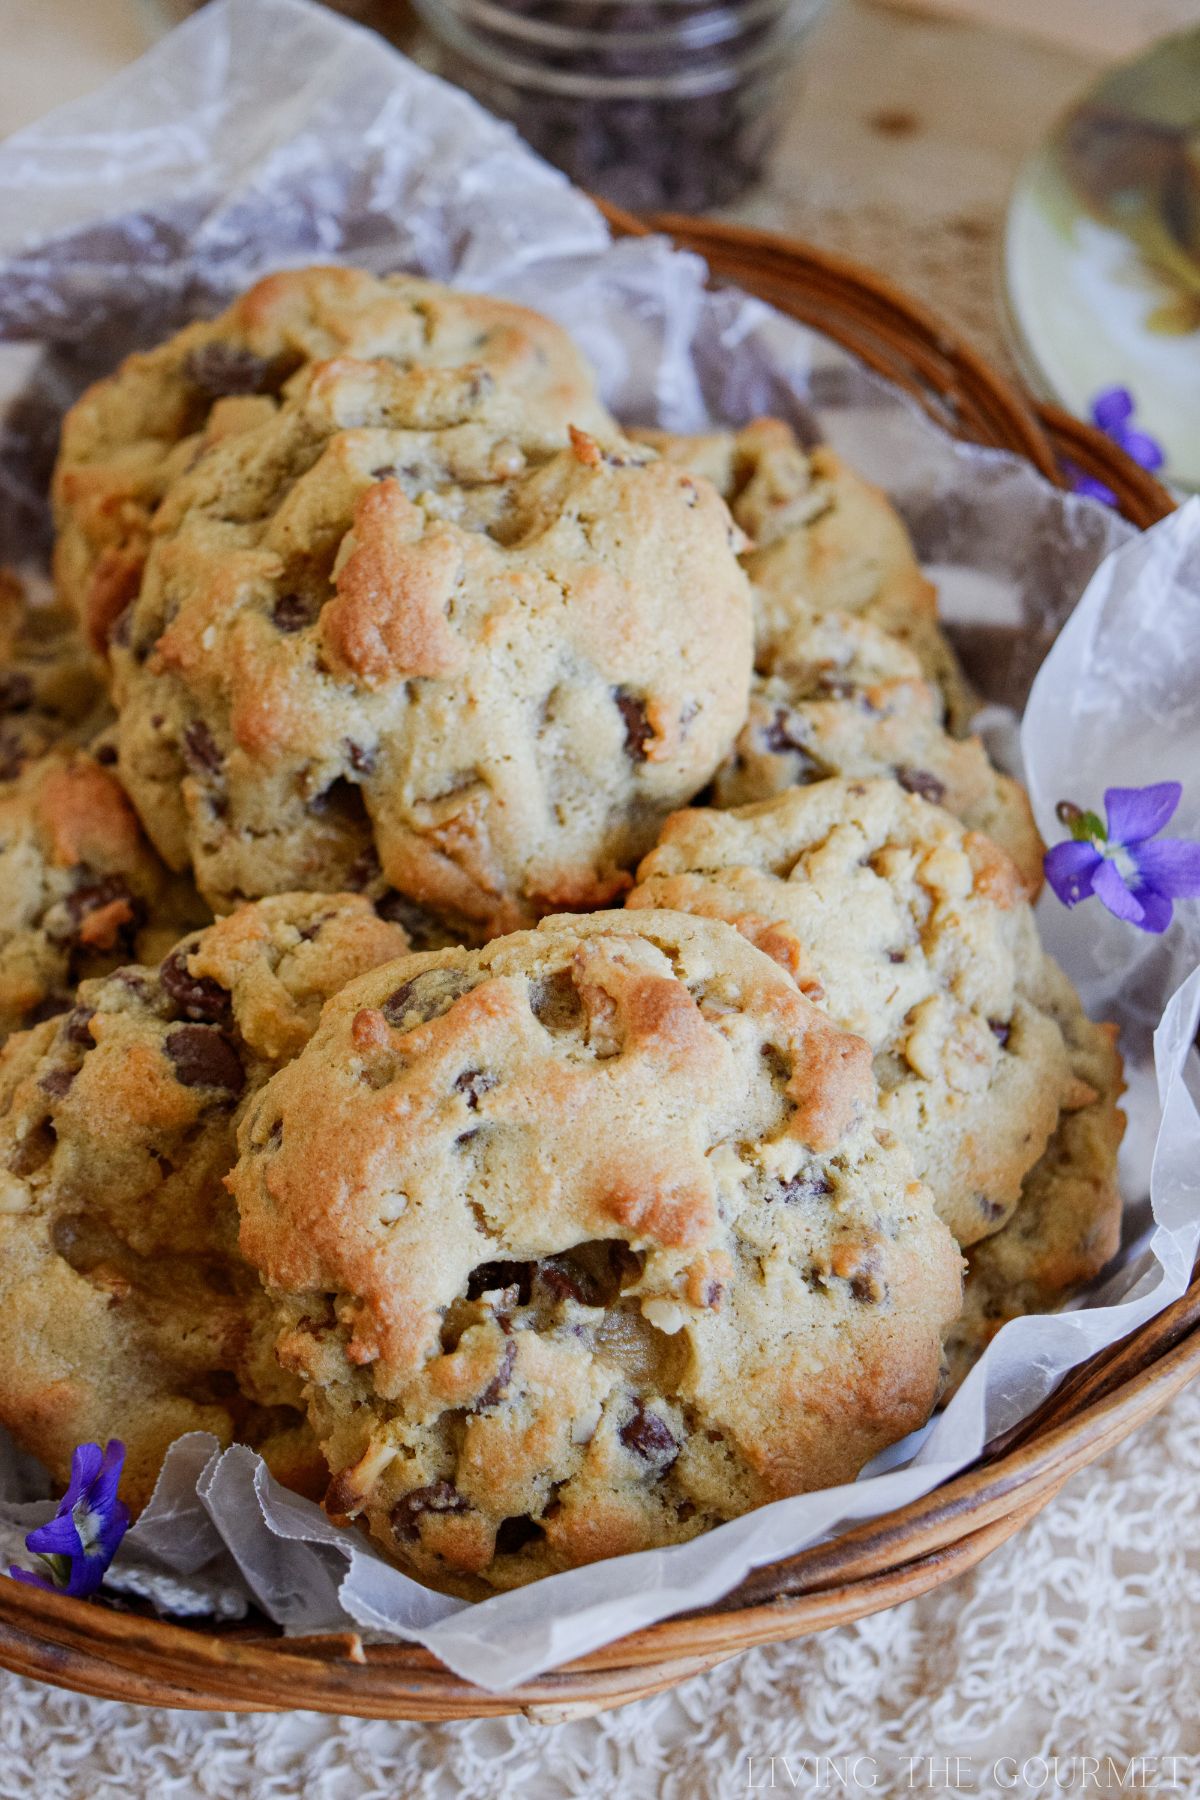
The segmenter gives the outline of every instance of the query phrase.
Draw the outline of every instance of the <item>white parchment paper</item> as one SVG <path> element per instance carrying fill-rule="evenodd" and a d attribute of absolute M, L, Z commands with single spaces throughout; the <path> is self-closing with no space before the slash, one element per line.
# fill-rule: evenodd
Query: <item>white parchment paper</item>
<path fill-rule="evenodd" d="M 217 0 L 99 92 L 0 145 L 0 556 L 43 558 L 49 541 L 45 492 L 58 418 L 74 392 L 123 353 L 222 303 L 265 270 L 323 259 L 408 269 L 526 301 L 566 323 L 597 366 L 606 400 L 624 420 L 686 430 L 775 411 L 811 440 L 828 439 L 890 492 L 904 511 L 973 671 L 991 700 L 1019 702 L 1048 650 L 1026 714 L 1021 746 L 1042 829 L 1053 840 L 1058 798 L 1098 806 L 1104 785 L 1174 777 L 1186 784 L 1178 831 L 1200 835 L 1200 501 L 1140 539 L 1106 508 L 1056 492 L 1015 458 L 952 443 L 907 400 L 823 338 L 733 290 L 707 291 L 703 264 L 656 239 L 612 243 L 597 212 L 502 125 L 364 32 L 302 0 Z M 774 1504 L 686 1545 L 596 1564 L 472 1606 L 428 1591 L 390 1566 L 366 1542 L 275 1484 L 252 1452 L 194 1434 L 173 1446 L 153 1501 L 127 1538 L 108 1585 L 180 1615 L 236 1616 L 252 1602 L 290 1633 L 346 1628 L 423 1643 L 462 1676 L 499 1691 L 640 1626 L 719 1598 L 754 1567 L 914 1498 L 954 1473 L 1043 1398 L 1066 1369 L 1151 1316 L 1185 1290 L 1200 1237 L 1200 1120 L 1191 1089 L 1200 984 L 1200 908 L 1184 906 L 1165 940 L 1147 940 L 1090 905 L 1069 915 L 1043 900 L 1046 935 L 1093 1010 L 1121 1021 L 1137 1105 L 1123 1170 L 1130 1225 L 1122 1267 L 1085 1306 L 1007 1325 L 944 1414 L 851 1485 Z M 0 1561 L 48 1511 L 42 1473 L 0 1441 Z"/>

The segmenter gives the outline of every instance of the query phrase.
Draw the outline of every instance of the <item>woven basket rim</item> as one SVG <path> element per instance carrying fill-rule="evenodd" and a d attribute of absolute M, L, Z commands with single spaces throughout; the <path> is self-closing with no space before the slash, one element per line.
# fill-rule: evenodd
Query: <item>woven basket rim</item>
<path fill-rule="evenodd" d="M 604 202 L 600 208 L 617 235 L 660 233 L 704 256 L 718 279 L 734 279 L 791 314 L 816 324 L 845 343 L 854 323 L 860 328 L 852 347 L 872 368 L 896 378 L 882 349 L 891 341 L 902 356 L 918 357 L 922 380 L 902 384 L 937 422 L 954 430 L 953 411 L 969 401 L 968 416 L 1004 431 L 1003 447 L 1021 455 L 1058 487 L 1069 488 L 1071 466 L 1108 484 L 1124 517 L 1143 530 L 1174 510 L 1176 502 L 1164 485 L 1137 464 L 1108 436 L 1054 404 L 1035 404 L 962 334 L 884 275 L 850 258 L 779 233 L 679 214 L 661 213 L 642 219 Z M 768 288 L 801 286 L 811 296 L 815 290 L 820 304 L 798 307 Z M 955 433 L 982 442 L 998 442 L 992 434 L 965 430 Z M 744 277 L 746 264 L 760 272 L 758 279 Z M 927 384 L 940 378 L 940 395 Z"/>
<path fill-rule="evenodd" d="M 300 1708 L 381 1718 L 461 1719 L 519 1712 L 548 1723 L 586 1715 L 661 1691 L 751 1646 L 827 1629 L 911 1598 L 961 1574 L 1022 1527 L 1068 1479 L 1167 1403 L 1200 1369 L 1200 1279 L 1177 1303 L 1069 1375 L 1038 1411 L 964 1472 L 914 1503 L 754 1573 L 718 1605 L 650 1626 L 506 1694 L 491 1694 L 462 1680 L 414 1645 L 364 1646 L 353 1632 L 286 1640 L 269 1628 L 178 1623 L 0 1580 L 0 1666 L 98 1697 L 199 1710 L 280 1711 Z M 933 417 L 961 436 L 1011 449 L 1062 486 L 1064 460 L 1109 485 L 1124 516 L 1142 529 L 1173 510 L 1172 496 L 1101 433 L 1054 408 L 1034 409 L 986 358 L 913 299 L 871 270 L 793 239 L 707 220 L 665 215 L 643 221 L 605 206 L 610 224 L 620 236 L 659 231 L 706 256 L 715 279 L 729 279 L 825 331 L 909 389 Z"/>

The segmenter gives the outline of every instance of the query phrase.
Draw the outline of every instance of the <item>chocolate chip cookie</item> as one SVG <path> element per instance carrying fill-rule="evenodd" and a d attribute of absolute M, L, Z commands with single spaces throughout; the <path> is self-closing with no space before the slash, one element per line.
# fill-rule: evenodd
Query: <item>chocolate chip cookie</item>
<path fill-rule="evenodd" d="M 34 582 L 0 567 L 0 785 L 15 780 L 26 763 L 55 746 L 88 743 L 108 721 L 109 716 L 100 665 L 84 643 L 74 619 L 47 594 L 34 594 Z"/>
<path fill-rule="evenodd" d="M 343 359 L 301 372 L 271 420 L 209 449 L 161 506 L 141 592 L 112 640 L 121 776 L 151 837 L 172 868 L 190 866 L 215 910 L 270 891 L 357 887 L 366 867 L 465 935 L 488 936 L 558 907 L 604 905 L 622 892 L 663 817 L 709 780 L 744 718 L 751 663 L 751 605 L 728 510 L 709 484 L 614 436 L 603 444 L 577 430 L 568 449 L 551 453 L 526 438 L 518 406 L 508 437 L 470 392 L 431 393 L 423 371 Z"/>
<path fill-rule="evenodd" d="M 81 986 L 71 1011 L 11 1040 L 0 1058 L 0 1422 L 62 1481 L 77 1442 L 119 1436 L 129 1448 L 122 1492 L 136 1510 L 148 1499 L 168 1443 L 193 1428 L 255 1444 L 282 1480 L 319 1488 L 322 1462 L 302 1417 L 298 1384 L 274 1360 L 272 1319 L 257 1277 L 237 1252 L 237 1215 L 222 1183 L 234 1159 L 238 1110 L 312 1033 L 324 998 L 348 979 L 404 949 L 406 937 L 360 897 L 284 896 L 247 907 L 179 944 L 157 968 L 133 965 Z"/>
<path fill-rule="evenodd" d="M 14 780 L 0 784 L 0 1036 L 68 1009 L 77 981 L 111 970 L 136 955 L 159 955 L 190 926 L 209 916 L 187 879 L 168 872 L 143 835 L 135 814 L 113 771 L 88 750 L 61 748 L 26 763 Z"/>
<path fill-rule="evenodd" d="M 833 610 L 863 616 L 909 645 L 943 697 L 952 731 L 965 730 L 975 706 L 974 696 L 937 621 L 937 592 L 920 570 L 905 526 L 883 492 L 866 482 L 826 445 L 806 452 L 784 421 L 764 417 L 741 429 L 684 438 L 652 430 L 636 434 L 666 457 L 707 476 L 728 501 L 734 517 L 752 541 L 744 561 L 755 595 L 757 653 L 760 669 L 769 674 L 775 652 L 795 624 Z"/>
<path fill-rule="evenodd" d="M 84 620 L 93 645 L 103 649 L 114 622 L 137 592 L 155 513 L 169 487 L 202 448 L 271 416 L 298 370 L 342 357 L 394 372 L 421 401 L 427 415 L 457 411 L 465 395 L 474 393 L 476 410 L 505 433 L 517 400 L 526 430 L 552 444 L 564 443 L 568 424 L 605 433 L 612 425 L 595 395 L 591 374 L 566 334 L 549 321 L 520 307 L 406 275 L 379 278 L 342 266 L 283 271 L 260 281 L 215 320 L 195 322 L 158 348 L 129 357 L 113 375 L 91 387 L 66 415 L 53 487 L 56 581 L 64 601 Z"/>
<path fill-rule="evenodd" d="M 963 1247 L 1000 1230 L 1016 1209 L 1024 1183 L 1064 1116 L 1086 1104 L 1092 1091 L 1076 1072 L 1070 1043 L 1057 1014 L 1063 979 L 1042 951 L 1020 877 L 1010 859 L 988 839 L 893 781 L 829 779 L 734 811 L 696 810 L 676 814 L 643 864 L 627 906 L 673 908 L 727 920 L 779 961 L 839 1025 L 866 1038 L 874 1055 L 882 1119 L 909 1148 L 945 1222 Z"/>
<path fill-rule="evenodd" d="M 943 728 L 941 700 L 909 648 L 865 619 L 835 611 L 789 630 L 780 640 L 771 659 L 771 674 L 754 676 L 747 721 L 714 782 L 714 800 L 719 807 L 735 807 L 829 777 L 893 776 L 908 790 L 944 807 L 972 828 L 989 836 L 1011 855 L 1032 898 L 1041 888 L 1043 848 L 1024 788 L 993 768 L 978 738 L 954 738 Z"/>
<path fill-rule="evenodd" d="M 1116 1177 L 1116 1159 L 1126 1121 L 1118 1105 L 1124 1082 L 1115 1026 L 1088 1021 L 1067 979 L 1051 965 L 1047 1000 L 1066 1037 L 1076 1081 L 1075 1105 L 1063 1113 L 1042 1157 L 1025 1179 L 1016 1211 L 1002 1230 L 970 1249 L 962 1315 L 951 1330 L 946 1346 L 949 1365 L 948 1398 L 1005 1322 L 1019 1315 L 1053 1310 L 1100 1274 L 1119 1248 L 1122 1203 Z"/>
<path fill-rule="evenodd" d="M 775 964 L 720 922 L 647 911 L 557 917 L 486 946 L 408 957 L 352 985 L 330 1004 L 310 1045 L 247 1108 L 232 1185 L 242 1218 L 241 1246 L 278 1298 L 282 1360 L 306 1381 L 311 1417 L 334 1474 L 325 1505 L 337 1518 L 363 1517 L 384 1549 L 425 1578 L 470 1594 L 695 1534 L 771 1499 L 852 1478 L 871 1454 L 925 1420 L 937 1394 L 941 1336 L 960 1305 L 960 1260 L 908 1158 L 876 1115 L 868 1046 L 833 1025 Z"/>

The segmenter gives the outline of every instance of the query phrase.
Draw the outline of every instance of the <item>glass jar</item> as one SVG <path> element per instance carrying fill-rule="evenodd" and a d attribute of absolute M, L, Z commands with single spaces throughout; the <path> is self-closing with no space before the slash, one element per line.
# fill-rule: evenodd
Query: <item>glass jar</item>
<path fill-rule="evenodd" d="M 552 0 L 414 0 L 434 45 L 436 71 L 472 94 L 492 112 L 512 121 L 535 150 L 566 172 L 577 185 L 630 210 L 670 209 L 694 211 L 730 202 L 761 177 L 788 99 L 788 77 L 800 42 L 829 0 Z"/>

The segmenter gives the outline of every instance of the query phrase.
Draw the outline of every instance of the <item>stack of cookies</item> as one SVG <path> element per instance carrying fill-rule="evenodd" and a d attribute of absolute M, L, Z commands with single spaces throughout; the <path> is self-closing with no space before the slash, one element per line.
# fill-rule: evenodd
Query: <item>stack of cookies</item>
<path fill-rule="evenodd" d="M 43 607 L 0 589 L 0 1135 L 0 1421 L 61 1480 L 81 1439 L 124 1438 L 130 1504 L 145 1505 L 169 1442 L 191 1428 L 254 1446 L 279 1478 L 365 1530 L 410 1573 L 469 1597 L 618 1553 L 680 1541 L 771 1500 L 842 1481 L 927 1418 L 1006 1319 L 1061 1304 L 1114 1253 L 1121 1069 L 1111 1029 L 1090 1022 L 1034 931 L 1042 852 L 1025 795 L 966 733 L 972 702 L 901 523 L 886 501 L 827 450 L 805 451 L 778 420 L 697 438 L 622 433 L 562 330 L 523 309 L 422 281 L 335 268 L 280 274 L 89 390 L 66 418 L 54 486 L 56 601 Z"/>

